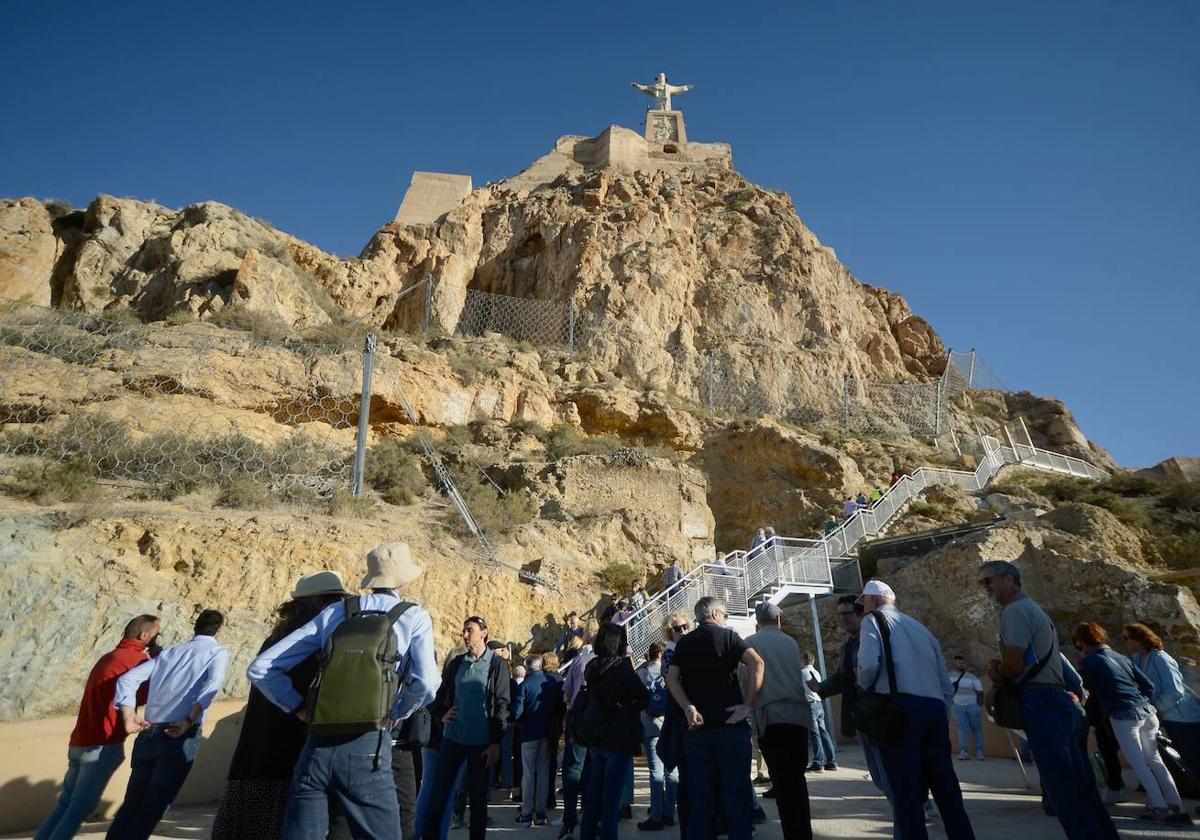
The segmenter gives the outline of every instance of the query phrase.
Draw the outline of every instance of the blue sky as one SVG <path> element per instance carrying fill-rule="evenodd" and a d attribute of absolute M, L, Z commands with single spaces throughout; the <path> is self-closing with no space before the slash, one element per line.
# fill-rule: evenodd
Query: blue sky
<path fill-rule="evenodd" d="M 478 184 L 518 172 L 565 133 L 596 133 L 612 122 L 638 128 L 648 100 L 628 87 L 661 71 L 697 89 L 679 98 L 691 139 L 731 142 L 736 166 L 753 182 L 790 192 L 804 221 L 863 281 L 901 292 L 955 350 L 974 347 L 1008 385 L 1064 399 L 1089 435 L 1127 465 L 1146 465 L 1174 454 L 1200 455 L 1200 379 L 1194 332 L 1200 307 L 1200 2 L 1057 0 L 1053 3 L 875 2 L 661 4 L 262 2 L 48 4 L 15 0 L 0 7 L 0 52 L 6 57 L 6 83 L 0 90 L 0 195 L 55 197 L 83 206 L 98 192 L 152 199 L 174 207 L 206 199 L 224 201 L 337 254 L 354 255 L 393 214 L 413 169 L 470 173 Z"/>

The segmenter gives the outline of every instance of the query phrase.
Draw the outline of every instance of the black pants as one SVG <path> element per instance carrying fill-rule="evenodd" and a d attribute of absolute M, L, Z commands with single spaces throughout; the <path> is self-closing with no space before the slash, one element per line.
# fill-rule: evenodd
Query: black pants
<path fill-rule="evenodd" d="M 804 771 L 807 766 L 809 741 L 808 730 L 797 724 L 771 724 L 758 739 L 759 748 L 767 765 L 775 794 L 784 840 L 813 840 L 808 786 Z"/>
<path fill-rule="evenodd" d="M 1123 790 L 1124 786 L 1119 755 L 1119 747 L 1107 715 L 1101 710 L 1097 696 L 1093 695 L 1088 698 L 1085 709 L 1088 722 L 1095 732 L 1097 747 L 1103 762 L 1107 788 L 1116 791 Z"/>
<path fill-rule="evenodd" d="M 469 792 L 470 807 L 469 840 L 484 840 L 487 826 L 488 782 L 488 769 L 483 758 L 487 746 L 470 746 L 461 744 L 444 737 L 438 755 L 423 833 L 424 840 L 440 840 L 440 829 L 446 808 L 451 807 L 450 792 L 459 770 L 465 761 L 466 765 L 465 786 Z"/>
<path fill-rule="evenodd" d="M 415 833 L 415 816 L 418 774 L 414 760 L 414 752 L 396 748 L 392 752 L 392 769 L 398 804 L 403 838 L 413 838 Z M 330 822 L 328 840 L 350 840 L 351 834 L 347 821 L 337 806 L 335 801 L 331 799 L 330 812 Z"/>

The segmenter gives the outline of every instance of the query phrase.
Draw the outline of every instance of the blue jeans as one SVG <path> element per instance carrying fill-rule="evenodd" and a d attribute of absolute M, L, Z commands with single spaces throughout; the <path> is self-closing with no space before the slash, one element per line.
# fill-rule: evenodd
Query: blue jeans
<path fill-rule="evenodd" d="M 897 700 L 907 715 L 902 732 L 897 742 L 879 745 L 879 754 L 893 793 L 894 823 L 902 840 L 924 840 L 928 837 L 924 809 L 925 793 L 929 791 L 937 805 L 949 840 L 974 840 L 974 834 L 964 807 L 961 791 L 952 760 L 946 707 L 943 700 L 899 693 Z"/>
<path fill-rule="evenodd" d="M 438 753 L 432 791 L 428 803 L 422 835 L 423 840 L 441 840 L 440 827 L 450 809 L 459 776 L 465 764 L 470 808 L 469 840 L 484 840 L 487 824 L 488 786 L 488 769 L 484 763 L 484 752 L 487 745 L 464 745 L 444 737 Z"/>
<path fill-rule="evenodd" d="M 200 726 L 193 726 L 183 737 L 175 738 L 167 735 L 165 726 L 157 726 L 141 732 L 135 740 L 131 758 L 131 772 L 124 799 L 106 835 L 109 840 L 147 840 L 183 785 L 195 759 L 200 739 Z"/>
<path fill-rule="evenodd" d="M 578 823 L 577 811 L 579 797 L 583 784 L 583 775 L 587 758 L 587 749 L 569 740 L 565 740 L 562 760 L 563 828 L 574 828 Z"/>
<path fill-rule="evenodd" d="M 810 747 L 812 754 L 812 764 L 822 766 L 836 763 L 836 753 L 833 740 L 826 727 L 823 704 L 819 701 L 808 703 L 810 723 L 809 732 Z"/>
<path fill-rule="evenodd" d="M 35 840 L 69 840 L 74 837 L 83 821 L 95 812 L 109 780 L 124 760 L 124 743 L 118 743 L 99 746 L 68 748 L 68 769 L 64 779 L 61 794 L 52 812 L 41 825 L 36 833 Z"/>
<path fill-rule="evenodd" d="M 677 769 L 673 768 L 670 773 L 666 773 L 664 765 L 656 751 L 659 735 L 643 739 L 648 764 L 650 795 L 650 818 L 661 822 L 665 818 L 674 819 L 679 778 Z"/>
<path fill-rule="evenodd" d="M 421 753 L 422 759 L 422 772 L 415 809 L 414 828 L 414 838 L 419 838 L 423 836 L 423 830 L 429 804 L 432 794 L 437 761 L 437 751 L 428 747 L 422 747 Z M 440 830 L 440 840 L 447 840 L 451 818 L 451 809 L 445 809 Z M 465 774 L 465 764 L 460 770 L 451 793 L 451 799 L 455 796 Z"/>
<path fill-rule="evenodd" d="M 748 770 L 751 759 L 750 731 L 747 724 L 693 730 L 684 735 L 683 744 L 686 755 L 685 783 L 688 788 L 690 810 L 685 840 L 709 840 L 714 835 L 718 806 L 726 818 L 729 840 L 750 840 L 752 833 L 752 785 Z"/>
<path fill-rule="evenodd" d="M 1083 710 L 1068 693 L 1059 687 L 1040 684 L 1029 684 L 1022 689 L 1020 702 L 1025 721 L 1025 731 L 1038 771 L 1044 794 L 1069 840 L 1118 840 L 1119 836 L 1101 797 L 1090 761 L 1082 745 L 1087 726 Z"/>
<path fill-rule="evenodd" d="M 392 765 L 392 750 L 388 733 L 369 732 L 360 734 L 340 736 L 323 736 L 309 735 L 299 755 L 292 779 L 283 834 L 289 840 L 324 840 L 329 828 L 329 799 L 335 799 L 354 837 L 397 837 L 402 831 Z"/>
<path fill-rule="evenodd" d="M 894 840 L 900 840 L 899 830 L 895 820 L 894 796 L 886 774 L 878 748 L 870 742 L 866 735 L 858 732 L 857 737 L 860 745 L 863 750 L 864 758 L 871 780 L 878 790 L 884 794 L 892 814 Z"/>
<path fill-rule="evenodd" d="M 617 840 L 621 805 L 626 776 L 632 765 L 632 756 L 595 747 L 589 750 L 590 770 L 584 797 L 584 805 L 580 831 L 580 840 Z"/>
<path fill-rule="evenodd" d="M 974 752 L 978 754 L 984 754 L 984 742 L 982 724 L 982 707 L 973 702 L 969 705 L 956 705 L 952 706 L 958 729 L 960 751 L 969 753 L 973 751 L 969 747 L 969 737 L 973 735 L 974 743 Z"/>

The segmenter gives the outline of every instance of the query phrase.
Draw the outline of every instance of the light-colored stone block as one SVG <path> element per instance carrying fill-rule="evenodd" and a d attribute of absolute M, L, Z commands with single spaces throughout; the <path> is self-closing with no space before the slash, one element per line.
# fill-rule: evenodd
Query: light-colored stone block
<path fill-rule="evenodd" d="M 687 143 L 686 128 L 683 113 L 679 111 L 648 110 L 646 116 L 644 139 L 649 143 L 656 146 L 682 145 Z"/>
<path fill-rule="evenodd" d="M 472 190 L 471 176 L 415 171 L 394 220 L 397 224 L 412 225 L 434 223 L 461 202 Z"/>

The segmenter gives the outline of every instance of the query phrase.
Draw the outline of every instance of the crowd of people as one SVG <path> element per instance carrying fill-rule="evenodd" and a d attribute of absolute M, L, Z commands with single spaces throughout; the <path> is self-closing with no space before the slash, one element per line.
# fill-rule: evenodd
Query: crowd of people
<path fill-rule="evenodd" d="M 889 803 L 895 838 L 924 838 L 934 808 L 951 840 L 975 837 L 954 766 L 949 721 L 958 724 L 959 759 L 985 758 L 982 723 L 985 705 L 999 724 L 1022 730 L 1039 771 L 1046 806 L 1071 840 L 1118 837 L 1106 805 L 1124 798 L 1116 750 L 1122 753 L 1147 794 L 1143 819 L 1180 825 L 1191 821 L 1158 747 L 1161 725 L 1191 769 L 1200 770 L 1200 705 L 1158 636 L 1144 624 L 1125 624 L 1122 637 L 1132 659 L 1113 650 L 1101 625 L 1083 622 L 1072 633 L 1078 668 L 1060 650 L 1055 625 L 1022 587 L 1019 569 L 1004 560 L 982 563 L 978 582 L 999 610 L 999 650 L 986 669 L 989 689 L 958 655 L 947 665 L 937 638 L 915 618 L 898 609 L 894 590 L 882 580 L 869 580 L 860 595 L 839 597 L 836 614 L 846 635 L 838 667 L 824 678 L 783 627 L 780 608 L 766 601 L 755 608 L 756 632 L 743 638 L 727 626 L 727 607 L 718 597 L 700 597 L 691 614 L 670 614 L 644 662 L 633 663 L 619 609 L 586 624 L 573 612 L 553 648 L 511 663 L 511 646 L 491 638 L 487 619 L 473 614 L 461 623 L 461 645 L 437 665 L 430 613 L 404 596 L 423 571 L 402 542 L 370 551 L 358 596 L 331 570 L 302 577 L 277 613 L 275 625 L 247 670 L 252 689 L 212 830 L 213 838 L 446 838 L 452 827 L 467 827 L 470 840 L 481 840 L 492 822 L 487 809 L 497 787 L 520 803 L 516 826 L 546 826 L 557 809 L 558 840 L 614 840 L 622 820 L 633 818 L 634 757 L 644 753 L 649 777 L 649 810 L 636 829 L 653 833 L 676 826 L 685 840 L 748 840 L 766 816 L 751 778 L 769 776 L 784 838 L 812 838 L 808 776 L 837 769 L 836 742 L 824 723 L 827 698 L 841 695 L 840 735 L 860 743 L 870 778 Z M 141 614 L 128 622 L 118 646 L 95 663 L 84 690 L 60 799 L 37 833 L 38 840 L 73 837 L 124 759 L 126 736 L 135 734 L 126 793 L 106 836 L 113 839 L 148 838 L 179 792 L 196 759 L 205 715 L 225 680 L 230 655 L 218 640 L 225 616 L 208 608 L 200 612 L 189 641 L 162 649 L 159 617 Z M 1089 723 L 1106 755 L 1107 792 L 1102 796 L 1088 754 Z"/>

